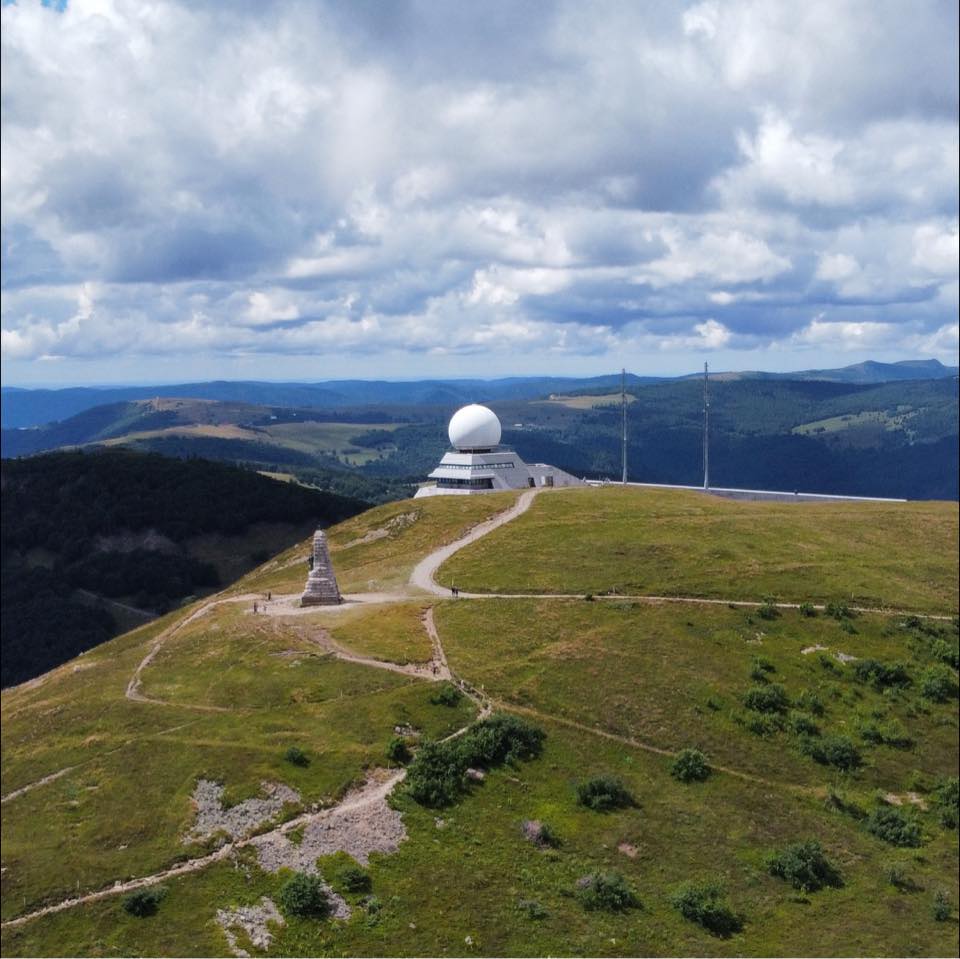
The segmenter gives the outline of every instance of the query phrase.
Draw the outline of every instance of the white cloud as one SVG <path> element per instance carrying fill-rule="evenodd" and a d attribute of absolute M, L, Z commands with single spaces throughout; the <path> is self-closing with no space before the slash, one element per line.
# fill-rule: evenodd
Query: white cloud
<path fill-rule="evenodd" d="M 311 351 L 371 354 L 387 348 L 409 356 L 409 374 L 443 372 L 443 357 L 486 354 L 518 372 L 559 355 L 593 357 L 634 343 L 694 350 L 859 343 L 891 349 L 941 348 L 955 318 L 957 278 L 957 19 L 943 6 L 914 9 L 881 0 L 866 12 L 859 1 L 714 0 L 688 5 L 542 3 L 535 18 L 508 6 L 495 18 L 470 5 L 435 2 L 393 6 L 283 1 L 229 7 L 162 0 L 72 0 L 62 12 L 31 2 L 3 5 L 3 372 L 22 372 L 33 358 L 144 357 L 133 366 L 148 375 L 152 356 L 303 354 L 304 375 L 312 373 Z M 823 308 L 831 319 L 813 327 L 808 318 Z"/>

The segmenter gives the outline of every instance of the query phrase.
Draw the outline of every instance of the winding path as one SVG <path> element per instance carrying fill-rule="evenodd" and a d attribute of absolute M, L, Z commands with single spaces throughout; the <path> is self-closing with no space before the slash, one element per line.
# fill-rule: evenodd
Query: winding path
<path fill-rule="evenodd" d="M 528 510 L 539 490 L 530 489 L 521 494 L 513 506 L 472 529 L 462 537 L 430 553 L 414 567 L 409 580 L 410 586 L 438 596 L 450 597 L 450 590 L 437 584 L 434 579 L 434 575 L 441 565 L 455 553 L 498 528 L 515 519 Z"/>

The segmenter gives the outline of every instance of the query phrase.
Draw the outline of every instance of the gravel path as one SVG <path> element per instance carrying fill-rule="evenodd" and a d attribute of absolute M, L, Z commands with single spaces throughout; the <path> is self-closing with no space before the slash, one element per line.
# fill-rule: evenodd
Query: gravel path
<path fill-rule="evenodd" d="M 440 548 L 429 554 L 414 567 L 409 580 L 410 586 L 435 595 L 449 597 L 451 594 L 449 589 L 439 586 L 434 580 L 435 573 L 442 564 L 455 553 L 526 512 L 539 490 L 531 488 L 522 494 L 511 508 L 478 525 L 459 539 Z"/>

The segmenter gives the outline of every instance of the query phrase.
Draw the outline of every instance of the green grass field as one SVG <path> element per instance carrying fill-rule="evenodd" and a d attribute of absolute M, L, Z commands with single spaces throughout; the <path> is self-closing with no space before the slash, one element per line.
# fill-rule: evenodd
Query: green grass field
<path fill-rule="evenodd" d="M 456 555 L 442 566 L 437 580 L 446 585 L 455 582 L 463 591 L 682 595 L 749 600 L 772 596 L 781 601 L 841 602 L 955 614 L 958 607 L 958 504 L 931 502 L 896 504 L 854 503 L 794 504 L 731 501 L 692 492 L 611 487 L 558 491 L 539 496 L 526 514 Z"/>
<path fill-rule="evenodd" d="M 957 831 L 944 823 L 935 784 L 957 774 L 958 725 L 955 621 L 873 613 L 849 617 L 713 605 L 547 597 L 440 600 L 414 596 L 367 607 L 284 616 L 252 615 L 250 599 L 220 604 L 168 634 L 202 602 L 96 648 L 31 685 L 3 691 L 3 796 L 72 766 L 59 778 L 3 803 L 3 921 L 211 850 L 213 841 L 182 843 L 193 822 L 192 793 L 200 777 L 223 783 L 229 804 L 259 795 L 263 782 L 282 782 L 300 791 L 302 809 L 334 803 L 371 768 L 387 765 L 386 746 L 400 727 L 437 739 L 469 724 L 477 710 L 465 696 L 452 706 L 434 702 L 437 687 L 417 677 L 336 659 L 322 641 L 324 635 L 356 654 L 397 664 L 423 662 L 432 652 L 420 617 L 430 604 L 451 669 L 491 699 L 545 731 L 543 754 L 491 770 L 446 809 L 421 807 L 399 786 L 390 797 L 408 832 L 396 853 L 370 858 L 373 904 L 352 892 L 350 920 L 289 918 L 262 955 L 603 955 L 957 955 Z M 955 506 L 915 503 L 866 513 L 802 507 L 756 509 L 695 496 L 600 490 L 540 495 L 530 512 L 459 553 L 442 570 L 464 588 L 585 592 L 624 587 L 756 598 L 768 593 L 801 601 L 877 595 L 889 606 L 950 611 L 956 606 Z M 3 955 L 227 955 L 229 949 L 215 912 L 277 897 L 285 876 L 263 872 L 249 847 L 199 871 L 172 880 L 156 915 L 141 919 L 125 914 L 117 895 L 3 929 Z M 436 498 L 387 504 L 329 530 L 335 568 L 345 591 L 399 590 L 418 559 L 514 502 L 509 496 Z M 837 886 L 805 894 L 768 872 L 767 857 L 789 843 L 817 839 L 841 877 Z M 718 881 L 743 927 L 725 939 L 682 917 L 670 902 L 681 883 Z M 302 589 L 307 545 L 303 542 L 237 582 L 221 598 Z M 640 904 L 623 912 L 585 910 L 577 895 L 577 880 L 601 871 L 620 872 Z M 577 784 L 599 773 L 620 777 L 634 804 L 601 814 L 577 803 Z M 891 802 L 918 826 L 918 846 L 897 847 L 868 832 L 863 817 Z M 816 762 L 804 747 L 845 736 L 863 760 L 848 772 Z M 681 783 L 670 774 L 674 752 L 699 747 L 714 770 L 705 782 Z M 130 701 L 123 693 L 137 666 L 161 635 L 167 638 L 142 674 L 141 694 L 159 703 Z M 560 839 L 556 848 L 538 848 L 521 831 L 531 818 L 545 822 Z M 783 688 L 783 708 L 764 714 L 751 707 L 751 689 Z M 939 889 L 949 897 L 948 921 L 935 921 L 932 908 Z M 331 882 L 347 859 L 342 853 L 318 864 Z M 883 664 L 890 682 L 862 669 L 870 660 Z M 284 758 L 291 745 L 307 754 L 305 767 Z M 863 545 L 863 561 L 851 567 L 855 542 Z M 772 588 L 795 569 L 790 590 Z M 924 539 L 924 559 L 909 558 Z"/>

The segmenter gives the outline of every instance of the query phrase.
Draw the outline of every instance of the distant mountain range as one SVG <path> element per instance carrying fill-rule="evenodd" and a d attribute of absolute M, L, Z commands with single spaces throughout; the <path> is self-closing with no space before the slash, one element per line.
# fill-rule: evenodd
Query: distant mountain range
<path fill-rule="evenodd" d="M 958 379 L 954 376 L 866 383 L 814 378 L 719 374 L 711 386 L 711 474 L 716 485 L 928 499 L 955 499 L 958 494 Z M 202 458 L 239 464 L 370 502 L 406 496 L 429 473 L 447 447 L 446 422 L 453 409 L 472 395 L 445 401 L 326 409 L 166 396 L 108 403 L 45 426 L 0 430 L 3 457 L 25 457 L 47 450 L 72 447 L 122 446 L 180 458 Z M 618 376 L 592 380 L 538 381 L 565 388 L 542 398 L 486 399 L 504 424 L 503 440 L 529 462 L 550 462 L 579 476 L 609 478 L 621 474 L 621 435 Z M 632 479 L 666 483 L 694 484 L 702 479 L 703 392 L 698 378 L 688 377 L 642 383 L 635 378 L 628 384 L 628 462 Z M 873 375 L 878 371 L 860 369 L 848 375 Z M 506 392 L 519 388 L 496 381 Z"/>
<path fill-rule="evenodd" d="M 470 402 L 496 402 L 537 399 L 554 393 L 603 392 L 620 387 L 620 374 L 580 378 L 548 377 L 516 377 L 488 380 L 426 380 L 406 382 L 356 380 L 328 381 L 313 383 L 273 383 L 257 381 L 218 381 L 169 385 L 48 389 L 3 388 L 0 424 L 5 429 L 35 427 L 72 417 L 83 411 L 108 404 L 164 397 L 180 397 L 279 407 L 339 410 L 352 407 L 387 405 L 422 406 L 453 406 Z M 945 366 L 936 360 L 913 360 L 894 363 L 866 362 L 838 369 L 775 373 L 756 371 L 711 374 L 720 379 L 822 380 L 844 383 L 864 384 L 955 377 L 959 368 Z M 671 380 L 684 380 L 700 374 L 677 377 L 643 377 L 627 374 L 628 388 Z"/>

